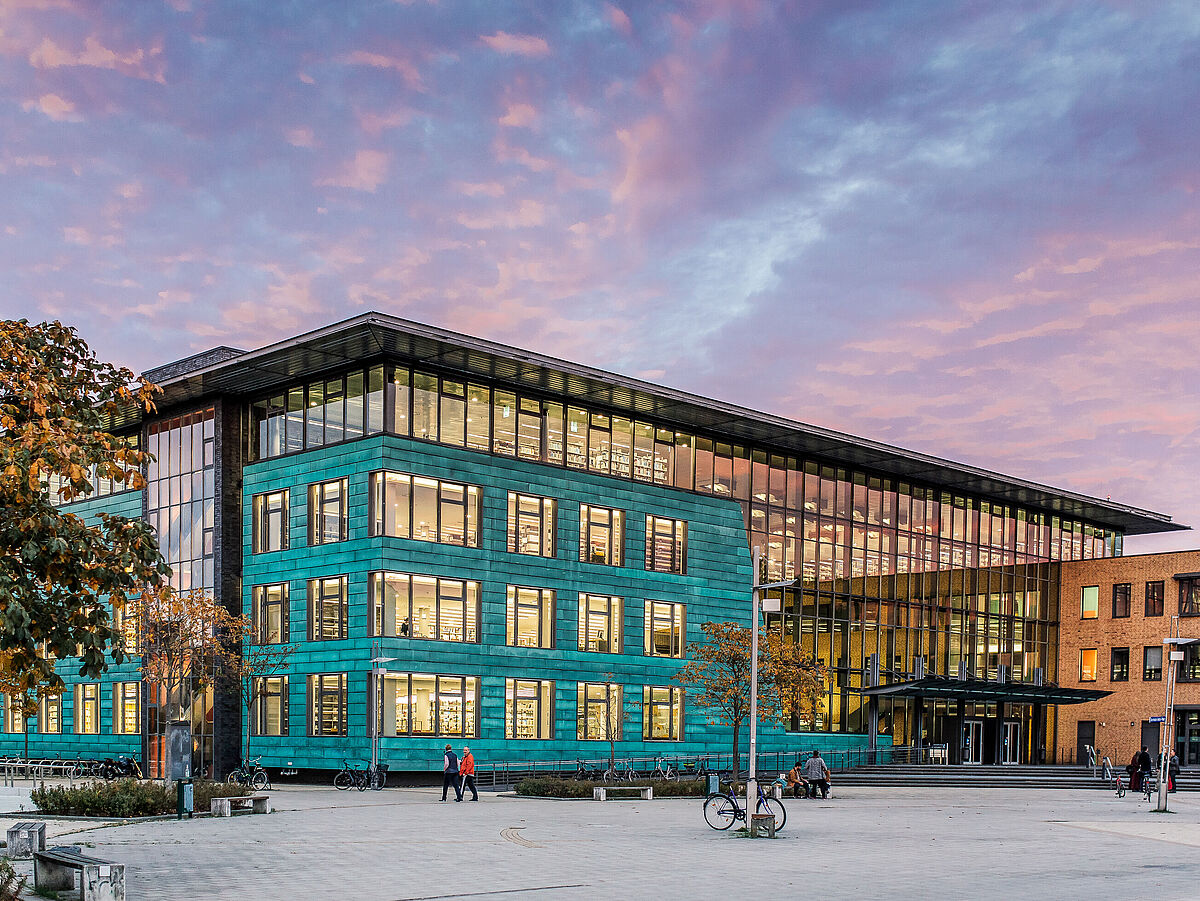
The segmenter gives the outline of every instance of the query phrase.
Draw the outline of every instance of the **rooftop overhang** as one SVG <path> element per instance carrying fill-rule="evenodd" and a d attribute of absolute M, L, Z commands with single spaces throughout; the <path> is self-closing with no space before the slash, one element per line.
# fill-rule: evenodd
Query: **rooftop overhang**
<path fill-rule="evenodd" d="M 1130 535 L 1189 528 L 1171 521 L 1169 516 L 1101 500 L 718 401 L 604 371 L 378 313 L 367 313 L 257 350 L 239 353 L 225 347 L 145 373 L 165 390 L 158 407 L 164 410 L 194 403 L 215 395 L 257 396 L 311 376 L 377 358 L 403 360 L 604 407 L 635 417 L 644 417 L 686 430 L 714 435 L 899 479 L 928 484 L 1084 521 Z M 132 410 L 112 424 L 118 429 L 136 424 L 138 416 Z"/>
<path fill-rule="evenodd" d="M 1065 688 L 1060 686 L 1013 682 L 999 682 L 969 679 L 953 679 L 938 677 L 926 677 L 921 679 L 853 690 L 865 696 L 886 697 L 937 698 L 971 701 L 1017 703 L 1039 703 L 1065 705 L 1084 703 L 1112 695 L 1111 691 Z"/>

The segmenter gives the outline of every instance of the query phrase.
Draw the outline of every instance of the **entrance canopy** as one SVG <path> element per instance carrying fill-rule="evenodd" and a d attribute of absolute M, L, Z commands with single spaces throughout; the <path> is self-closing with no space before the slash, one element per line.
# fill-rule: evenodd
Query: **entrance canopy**
<path fill-rule="evenodd" d="M 852 690 L 869 697 L 900 697 L 943 698 L 967 701 L 1018 703 L 1075 704 L 1096 700 L 1112 694 L 1108 691 L 1059 687 L 1054 685 L 1039 685 L 1027 683 L 1000 682 L 970 679 L 953 679 L 933 676 L 909 681 Z"/>

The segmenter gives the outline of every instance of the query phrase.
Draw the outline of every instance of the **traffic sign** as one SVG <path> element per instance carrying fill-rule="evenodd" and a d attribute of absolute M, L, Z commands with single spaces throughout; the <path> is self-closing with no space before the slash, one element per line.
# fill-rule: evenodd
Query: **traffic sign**
<path fill-rule="evenodd" d="M 1163 716 L 1153 716 L 1149 718 L 1149 722 L 1153 724 L 1160 723 L 1165 723 L 1167 717 Z"/>

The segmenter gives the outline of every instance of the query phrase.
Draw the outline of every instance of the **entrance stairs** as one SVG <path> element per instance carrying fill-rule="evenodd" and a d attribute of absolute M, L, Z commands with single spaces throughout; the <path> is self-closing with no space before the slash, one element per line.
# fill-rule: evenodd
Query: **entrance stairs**
<path fill-rule="evenodd" d="M 1090 767 L 1074 765 L 895 765 L 863 766 L 834 773 L 831 780 L 834 786 L 889 786 L 1039 789 L 1112 789 L 1112 783 L 1096 777 Z M 1186 771 L 1181 777 L 1179 787 L 1181 791 L 1200 790 L 1196 780 L 1188 780 Z"/>

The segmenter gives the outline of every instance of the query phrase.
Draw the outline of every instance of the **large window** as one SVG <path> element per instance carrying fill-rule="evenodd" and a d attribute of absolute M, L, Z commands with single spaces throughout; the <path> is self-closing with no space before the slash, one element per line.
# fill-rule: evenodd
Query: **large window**
<path fill-rule="evenodd" d="M 1184 578 L 1179 580 L 1179 616 L 1200 616 L 1200 578 Z"/>
<path fill-rule="evenodd" d="M 1200 645 L 1192 644 L 1180 648 L 1184 654 L 1184 658 L 1180 665 L 1178 676 L 1179 680 L 1185 682 L 1200 682 Z"/>
<path fill-rule="evenodd" d="M 399 573 L 384 572 L 371 574 L 371 595 L 373 599 L 372 634 L 393 637 L 409 637 L 458 642 L 478 642 L 478 631 L 480 595 L 479 582 Z"/>
<path fill-rule="evenodd" d="M 1128 618 L 1131 613 L 1131 591 L 1132 587 L 1130 583 L 1118 583 L 1113 585 L 1112 592 L 1112 618 Z"/>
<path fill-rule="evenodd" d="M 479 487 L 395 472 L 372 473 L 371 512 L 372 534 L 472 547 L 478 547 Z"/>
<path fill-rule="evenodd" d="M 646 522 L 646 548 L 645 569 L 654 571 L 681 574 L 685 574 L 687 570 L 687 525 L 685 521 L 647 515 Z"/>
<path fill-rule="evenodd" d="M 507 628 L 506 643 L 510 646 L 550 648 L 555 647 L 554 622 L 554 610 L 555 592 L 551 590 L 511 586 L 507 587 Z"/>
<path fill-rule="evenodd" d="M 682 604 L 647 600 L 645 604 L 645 636 L 644 651 L 647 656 L 655 656 L 680 658 L 684 656 L 686 632 L 686 605 Z"/>
<path fill-rule="evenodd" d="M 289 639 L 289 583 L 278 584 L 255 586 L 252 591 L 252 604 L 251 611 L 253 642 L 260 645 L 281 644 L 287 643 Z"/>
<path fill-rule="evenodd" d="M 49 695 L 41 698 L 39 702 L 38 731 L 44 734 L 58 734 L 62 732 L 62 700 L 61 695 Z"/>
<path fill-rule="evenodd" d="M 579 650 L 606 653 L 622 653 L 622 598 L 603 595 L 579 594 L 579 621 L 578 644 Z"/>
<path fill-rule="evenodd" d="M 113 684 L 112 704 L 113 708 L 113 734 L 139 734 L 141 730 L 140 705 L 141 682 L 118 682 Z"/>
<path fill-rule="evenodd" d="M 25 716 L 18 699 L 10 694 L 4 694 L 3 699 L 3 721 L 4 731 L 8 733 L 21 733 L 25 731 Z"/>
<path fill-rule="evenodd" d="M 1161 646 L 1146 646 L 1143 652 L 1143 681 L 1161 681 L 1163 659 Z"/>
<path fill-rule="evenodd" d="M 79 734 L 99 734 L 100 728 L 100 683 L 78 683 L 75 690 L 74 733 Z"/>
<path fill-rule="evenodd" d="M 577 689 L 577 739 L 582 740 L 620 740 L 623 732 L 624 714 L 622 702 L 622 686 L 614 683 L 586 683 L 580 682 Z"/>
<path fill-rule="evenodd" d="M 553 718 L 555 686 L 553 681 L 541 680 L 505 679 L 505 735 L 508 740 L 553 739 Z"/>
<path fill-rule="evenodd" d="M 347 732 L 347 673 L 342 673 L 309 674 L 308 680 L 309 734 L 313 736 L 345 736 Z"/>
<path fill-rule="evenodd" d="M 348 479 L 342 478 L 314 484 L 309 486 L 308 503 L 309 545 L 317 545 L 342 541 L 348 539 Z"/>
<path fill-rule="evenodd" d="M 252 423 L 251 453 L 258 459 L 266 459 L 322 445 L 331 444 L 381 432 L 384 424 L 384 366 L 377 366 L 367 370 L 356 370 L 345 375 L 312 381 L 306 385 L 298 385 L 276 395 L 256 401 L 251 405 Z"/>
<path fill-rule="evenodd" d="M 1154 581 L 1145 583 L 1145 617 L 1155 617 L 1164 615 L 1164 606 L 1165 586 L 1163 581 Z"/>
<path fill-rule="evenodd" d="M 1117 648 L 1113 647 L 1111 651 L 1110 681 L 1115 682 L 1127 682 L 1129 679 L 1129 665 L 1130 661 L 1129 652 L 1129 648 Z"/>
<path fill-rule="evenodd" d="M 508 552 L 551 557 L 555 555 L 556 502 L 552 499 L 513 492 L 508 492 Z"/>
<path fill-rule="evenodd" d="M 253 676 L 253 688 L 254 696 L 251 723 L 255 736 L 288 736 L 288 676 Z"/>
<path fill-rule="evenodd" d="M 382 679 L 379 715 L 381 734 L 389 737 L 415 735 L 473 738 L 478 735 L 479 679 L 475 677 L 397 673 L 387 673 Z"/>
<path fill-rule="evenodd" d="M 114 607 L 112 613 L 113 631 L 119 636 L 125 653 L 132 656 L 138 656 L 141 652 L 141 644 L 140 627 L 137 603 L 128 600 L 124 605 Z"/>
<path fill-rule="evenodd" d="M 313 579 L 308 581 L 310 640 L 316 641 L 345 639 L 347 635 L 349 610 L 347 586 L 348 580 L 346 576 Z"/>
<path fill-rule="evenodd" d="M 1087 586 L 1082 588 L 1081 595 L 1081 619 L 1094 619 L 1098 617 L 1099 597 L 1099 586 Z"/>
<path fill-rule="evenodd" d="M 253 500 L 252 535 L 252 553 L 262 553 L 287 549 L 289 545 L 288 524 L 288 489 L 256 495 Z"/>
<path fill-rule="evenodd" d="M 683 737 L 684 692 L 682 688 L 674 687 L 643 686 L 643 740 L 680 741 Z"/>
<path fill-rule="evenodd" d="M 1079 680 L 1082 682 L 1092 682 L 1096 681 L 1097 671 L 1097 649 L 1084 649 L 1080 651 L 1080 671 Z"/>
<path fill-rule="evenodd" d="M 584 504 L 580 508 L 580 561 L 615 566 L 623 566 L 624 520 L 624 511 Z"/>

